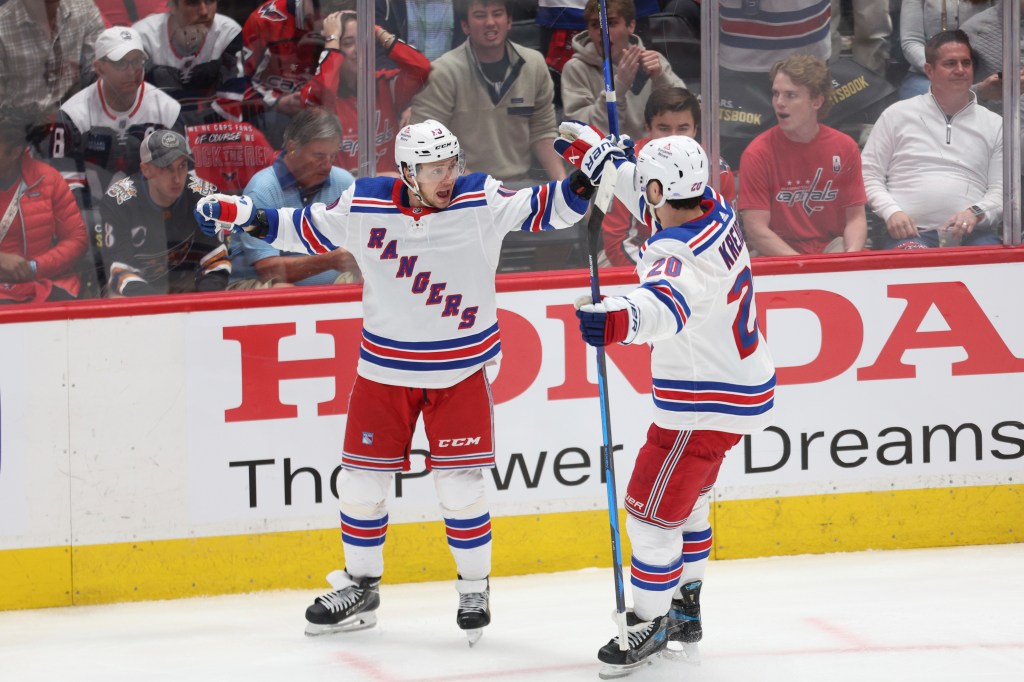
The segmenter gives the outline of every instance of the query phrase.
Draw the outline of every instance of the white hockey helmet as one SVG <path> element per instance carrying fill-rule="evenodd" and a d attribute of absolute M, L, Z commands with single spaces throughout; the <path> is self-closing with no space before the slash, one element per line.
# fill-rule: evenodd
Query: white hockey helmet
<path fill-rule="evenodd" d="M 395 159 L 399 172 L 406 166 L 414 177 L 417 164 L 446 160 L 455 156 L 459 156 L 460 173 L 465 163 L 459 142 L 455 135 L 442 124 L 434 120 L 427 120 L 420 123 L 407 125 L 399 131 L 395 144 Z"/>
<path fill-rule="evenodd" d="M 637 156 L 634 179 L 637 189 L 647 198 L 646 192 L 647 186 L 653 179 L 659 181 L 662 189 L 662 200 L 656 205 L 651 205 L 652 210 L 659 208 L 668 200 L 677 200 L 702 196 L 709 180 L 709 165 L 707 156 L 699 144 L 692 138 L 677 135 L 651 140 L 641 150 Z"/>

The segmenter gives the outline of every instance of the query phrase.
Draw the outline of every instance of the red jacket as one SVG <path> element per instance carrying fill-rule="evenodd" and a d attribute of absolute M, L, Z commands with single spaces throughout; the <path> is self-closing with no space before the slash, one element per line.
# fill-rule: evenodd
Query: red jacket
<path fill-rule="evenodd" d="M 394 157 L 394 141 L 399 131 L 398 124 L 403 111 L 426 82 L 431 66 L 429 60 L 419 51 L 396 38 L 388 54 L 398 68 L 376 70 L 376 104 L 375 138 L 378 173 L 397 173 Z M 335 160 L 335 165 L 348 170 L 358 169 L 358 117 L 356 93 L 342 87 L 340 73 L 346 57 L 337 49 L 328 49 L 323 52 L 317 73 L 302 90 L 303 106 L 321 105 L 334 111 L 343 127 L 341 148 Z"/>
<path fill-rule="evenodd" d="M 37 263 L 36 280 L 48 280 L 77 297 L 80 283 L 74 267 L 87 250 L 87 230 L 77 205 L 65 181 L 59 172 L 42 162 L 32 158 L 26 152 L 21 161 L 21 190 L 17 214 L 0 246 L 0 251 L 17 254 Z"/>

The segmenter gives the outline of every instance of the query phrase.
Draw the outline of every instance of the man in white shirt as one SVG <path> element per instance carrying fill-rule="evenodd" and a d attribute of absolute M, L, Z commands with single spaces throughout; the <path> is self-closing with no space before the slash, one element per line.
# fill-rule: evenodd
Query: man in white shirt
<path fill-rule="evenodd" d="M 1002 243 L 998 229 L 1002 218 L 1002 118 L 979 105 L 970 89 L 974 74 L 971 47 L 966 33 L 959 30 L 939 32 L 927 42 L 925 72 L 930 81 L 930 92 L 895 103 L 881 114 L 863 151 L 863 173 L 869 205 L 886 222 L 889 238 L 888 248 L 924 248 L 949 245 L 990 245 Z"/>

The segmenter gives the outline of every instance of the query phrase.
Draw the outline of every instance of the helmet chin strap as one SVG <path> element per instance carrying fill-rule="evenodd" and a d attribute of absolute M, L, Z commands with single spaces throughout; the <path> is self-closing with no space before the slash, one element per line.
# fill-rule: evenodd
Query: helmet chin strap
<path fill-rule="evenodd" d="M 666 195 L 663 193 L 659 202 L 655 205 L 651 204 L 645 185 L 644 194 L 645 194 L 646 206 L 647 211 L 651 217 L 654 224 L 658 224 L 659 220 L 656 214 L 656 210 L 666 204 Z"/>

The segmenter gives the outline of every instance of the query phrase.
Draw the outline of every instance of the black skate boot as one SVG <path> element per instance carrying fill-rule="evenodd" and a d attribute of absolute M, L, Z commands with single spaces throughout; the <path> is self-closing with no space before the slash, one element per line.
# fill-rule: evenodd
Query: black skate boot
<path fill-rule="evenodd" d="M 668 616 L 660 616 L 650 621 L 642 621 L 632 610 L 627 610 L 627 633 L 629 649 L 625 651 L 620 649 L 618 637 L 613 638 L 598 651 L 598 659 L 605 664 L 599 672 L 600 679 L 614 679 L 628 675 L 640 668 L 652 663 L 655 656 L 666 648 L 668 642 L 667 635 Z"/>
<path fill-rule="evenodd" d="M 490 624 L 489 595 L 489 579 L 485 578 L 481 580 L 465 580 L 460 576 L 456 584 L 456 588 L 459 593 L 459 604 L 457 614 L 457 623 L 460 628 L 465 631 L 471 648 L 482 636 L 482 628 Z"/>
<path fill-rule="evenodd" d="M 335 590 L 317 598 L 306 611 L 307 626 L 304 634 L 312 636 L 365 629 L 375 626 L 377 620 L 375 611 L 380 605 L 379 590 L 380 577 L 362 577 L 357 580 L 344 571 L 334 571 L 326 577 Z"/>
<path fill-rule="evenodd" d="M 670 656 L 677 659 L 681 657 L 690 663 L 699 664 L 700 659 L 698 643 L 703 637 L 699 600 L 702 581 L 698 580 L 679 586 L 680 593 L 673 598 L 669 613 L 668 636 L 672 645 L 669 649 Z"/>

